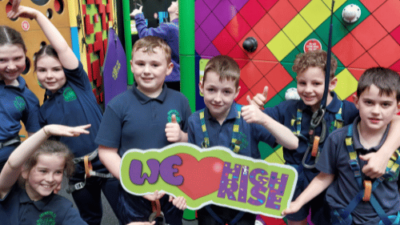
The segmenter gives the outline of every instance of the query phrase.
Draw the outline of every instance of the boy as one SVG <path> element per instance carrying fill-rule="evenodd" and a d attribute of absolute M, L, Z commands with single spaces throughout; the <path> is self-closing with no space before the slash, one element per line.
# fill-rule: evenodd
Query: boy
<path fill-rule="evenodd" d="M 289 129 L 280 124 L 265 114 L 257 107 L 252 105 L 242 107 L 233 102 L 240 90 L 239 84 L 240 69 L 236 62 L 230 57 L 221 55 L 213 58 L 207 63 L 204 73 L 204 77 L 202 83 L 200 83 L 200 90 L 203 94 L 206 108 L 195 113 L 189 117 L 189 128 L 188 132 L 189 142 L 204 148 L 215 146 L 222 146 L 230 148 L 236 153 L 257 159 L 261 158 L 258 149 L 258 142 L 263 141 L 272 145 L 276 142 L 288 148 L 293 149 L 297 148 L 298 140 Z M 238 224 L 242 225 L 246 224 L 253 225 L 255 222 L 256 215 L 213 205 L 199 210 L 198 214 L 199 225 L 234 224 Z M 239 126 L 238 132 L 233 130 L 234 124 Z M 204 124 L 206 129 L 202 130 Z M 235 143 L 233 137 L 237 140 Z"/>
<path fill-rule="evenodd" d="M 107 106 L 96 140 L 99 145 L 99 155 L 100 159 L 110 172 L 118 179 L 121 159 L 122 155 L 128 150 L 133 148 L 140 149 L 162 148 L 173 142 L 187 142 L 187 120 L 191 113 L 187 99 L 180 93 L 167 88 L 164 84 L 165 77 L 169 75 L 174 67 L 171 61 L 171 50 L 167 43 L 158 37 L 149 36 L 139 40 L 134 44 L 132 54 L 131 69 L 135 77 L 135 83 L 132 90 L 128 90 L 114 98 Z M 145 199 L 155 200 L 162 195 L 140 197 L 127 194 L 120 185 L 119 202 L 119 217 L 125 224 L 135 221 L 148 221 L 152 210 L 151 202 Z M 180 225 L 182 221 L 183 212 L 169 203 L 167 195 L 160 199 L 161 209 L 165 215 L 166 223 Z"/>
<path fill-rule="evenodd" d="M 157 28 L 148 28 L 146 24 L 144 16 L 142 12 L 142 6 L 138 9 L 132 10 L 131 16 L 135 18 L 136 23 L 136 27 L 138 31 L 139 38 L 142 38 L 146 36 L 156 36 L 161 38 L 166 41 L 171 48 L 171 60 L 174 66 L 171 73 L 165 80 L 168 87 L 178 91 L 180 90 L 180 76 L 179 53 L 179 12 L 178 1 L 172 1 L 171 4 L 167 10 L 169 14 L 170 19 L 171 23 L 164 23 L 160 24 Z"/>
<path fill-rule="evenodd" d="M 381 219 L 387 219 L 383 224 L 392 224 L 400 209 L 399 196 L 396 182 L 398 174 L 397 169 L 388 165 L 389 170 L 394 169 L 382 177 L 373 181 L 361 172 L 361 168 L 365 165 L 365 161 L 359 160 L 359 156 L 380 149 L 387 136 L 390 123 L 400 108 L 400 77 L 396 72 L 382 68 L 372 68 L 365 71 L 359 81 L 355 103 L 360 115 L 352 124 L 334 132 L 329 136 L 323 149 L 321 157 L 316 166 L 321 172 L 314 178 L 307 188 L 282 214 L 289 214 L 297 211 L 300 207 L 327 188 L 326 198 L 332 210 L 332 223 L 342 219 L 351 224 L 378 224 Z M 368 183 L 373 184 L 372 193 L 368 189 Z M 395 154 L 392 160 L 396 161 L 399 155 Z M 379 208 L 383 209 L 383 213 L 375 210 Z M 394 215 L 389 222 L 387 216 Z M 365 196 L 364 201 L 360 201 L 362 196 Z M 399 161 L 394 163 L 398 165 Z"/>

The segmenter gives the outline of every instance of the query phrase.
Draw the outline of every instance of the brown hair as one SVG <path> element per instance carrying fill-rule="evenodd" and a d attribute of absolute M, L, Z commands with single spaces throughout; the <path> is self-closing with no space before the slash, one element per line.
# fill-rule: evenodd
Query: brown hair
<path fill-rule="evenodd" d="M 9 44 L 14 45 L 20 45 L 23 49 L 26 54 L 27 50 L 24 42 L 20 33 L 17 31 L 7 26 L 0 26 L 0 46 L 3 45 Z"/>
<path fill-rule="evenodd" d="M 58 141 L 50 140 L 48 140 L 43 143 L 35 153 L 25 162 L 24 167 L 23 169 L 26 170 L 30 171 L 37 163 L 37 162 L 39 155 L 47 154 L 50 155 L 60 155 L 64 157 L 65 159 L 64 173 L 67 178 L 71 177 L 73 175 L 75 168 L 74 161 L 73 163 L 74 156 L 70 151 L 66 145 Z"/>
<path fill-rule="evenodd" d="M 134 58 L 134 53 L 140 49 L 143 49 L 144 52 L 151 53 L 149 52 L 155 53 L 154 49 L 158 47 L 161 48 L 165 55 L 168 64 L 171 63 L 171 49 L 169 45 L 162 39 L 158 37 L 152 36 L 147 36 L 142 38 L 135 42 L 133 46 L 132 54 L 132 58 Z"/>
<path fill-rule="evenodd" d="M 365 90 L 370 88 L 374 84 L 379 90 L 379 94 L 382 95 L 384 94 L 388 96 L 392 95 L 394 93 L 396 96 L 396 100 L 400 102 L 400 76 L 394 71 L 386 68 L 378 67 L 370 68 L 365 71 L 360 78 L 357 89 L 357 96 L 359 97 Z"/>
<path fill-rule="evenodd" d="M 222 55 L 221 55 L 213 57 L 211 60 L 209 60 L 204 70 L 203 85 L 205 81 L 207 76 L 207 74 L 211 71 L 212 71 L 216 73 L 220 76 L 220 82 L 224 79 L 230 80 L 234 80 L 235 82 L 235 87 L 238 88 L 239 84 L 240 73 L 240 69 L 238 65 L 235 60 L 228 56 Z"/>
<path fill-rule="evenodd" d="M 56 50 L 50 45 L 44 45 L 39 51 L 34 54 L 34 71 L 38 70 L 37 69 L 37 63 L 40 57 L 48 55 L 47 56 L 55 57 L 53 58 L 59 59 Z"/>
<path fill-rule="evenodd" d="M 324 72 L 326 68 L 327 57 L 327 53 L 325 51 L 321 50 L 314 50 L 316 51 L 311 51 L 304 53 L 302 53 L 297 55 L 293 65 L 292 70 L 298 74 L 303 72 L 307 70 L 310 67 L 316 67 L 321 68 Z M 337 68 L 337 62 L 336 60 L 332 55 L 331 60 L 330 75 L 330 79 L 334 78 L 335 72 Z"/>

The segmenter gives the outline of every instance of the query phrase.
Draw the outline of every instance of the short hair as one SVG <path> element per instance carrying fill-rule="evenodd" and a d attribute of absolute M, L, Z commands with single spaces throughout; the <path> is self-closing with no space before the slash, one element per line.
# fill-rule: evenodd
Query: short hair
<path fill-rule="evenodd" d="M 27 51 L 26 46 L 24 42 L 20 33 L 12 28 L 11 28 L 7 26 L 0 26 L 0 46 L 8 44 L 15 45 L 20 45 L 23 49 L 26 54 Z"/>
<path fill-rule="evenodd" d="M 132 57 L 133 58 L 134 53 L 140 49 L 143 49 L 144 53 L 145 52 L 151 53 L 149 52 L 155 53 L 154 49 L 158 47 L 161 48 L 165 55 L 168 64 L 169 63 L 171 62 L 171 49 L 169 45 L 162 39 L 158 37 L 152 36 L 146 36 L 136 41 L 134 45 L 133 44 Z"/>
<path fill-rule="evenodd" d="M 25 163 L 24 166 L 24 170 L 26 170 L 30 171 L 37 163 L 38 157 L 41 155 L 59 155 L 64 157 L 65 159 L 64 173 L 67 178 L 71 177 L 73 175 L 75 168 L 74 161 L 73 163 L 74 156 L 71 152 L 66 145 L 58 141 L 51 140 L 47 140 L 40 146 L 38 150 L 34 152 Z"/>
<path fill-rule="evenodd" d="M 235 82 L 235 86 L 237 89 L 239 85 L 240 73 L 240 69 L 238 65 L 235 60 L 228 56 L 223 55 L 219 55 L 212 58 L 212 59 L 207 62 L 204 72 L 203 80 L 203 84 L 206 80 L 207 74 L 212 71 L 216 73 L 220 76 L 219 80 L 221 81 L 225 79 L 230 80 L 234 80 Z"/>
<path fill-rule="evenodd" d="M 396 100 L 400 102 L 400 76 L 394 71 L 390 69 L 379 67 L 373 67 L 375 68 L 370 68 L 365 71 L 360 78 L 357 89 L 357 94 L 358 98 L 366 89 L 369 89 L 374 84 L 379 90 L 379 94 L 382 95 L 384 94 L 388 96 L 392 95 L 394 93 L 396 96 Z"/>
<path fill-rule="evenodd" d="M 34 71 L 38 70 L 37 69 L 37 63 L 40 57 L 45 56 L 47 56 L 45 55 L 53 57 L 58 60 L 59 60 L 58 55 L 55 49 L 50 45 L 44 45 L 39 51 L 34 54 Z"/>
<path fill-rule="evenodd" d="M 302 53 L 297 55 L 293 65 L 292 70 L 298 74 L 303 72 L 307 70 L 310 67 L 317 67 L 323 70 L 324 72 L 326 69 L 327 58 L 327 54 L 325 51 L 321 50 L 313 50 L 315 51 L 311 51 L 304 53 Z M 335 72 L 337 68 L 337 61 L 332 55 L 331 59 L 330 74 L 330 79 L 334 78 Z"/>

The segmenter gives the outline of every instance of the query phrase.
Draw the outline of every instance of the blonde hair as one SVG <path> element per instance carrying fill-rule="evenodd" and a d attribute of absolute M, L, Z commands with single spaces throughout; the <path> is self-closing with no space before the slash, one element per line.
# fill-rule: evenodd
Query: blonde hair
<path fill-rule="evenodd" d="M 325 51 L 321 50 L 316 50 L 314 51 L 310 51 L 306 53 L 299 54 L 297 55 L 293 65 L 292 70 L 298 74 L 303 72 L 307 70 L 310 67 L 316 67 L 321 68 L 324 72 L 326 68 L 327 57 L 327 53 Z M 335 72 L 337 68 L 337 62 L 336 60 L 332 55 L 331 60 L 330 75 L 330 79 L 334 78 Z"/>
<path fill-rule="evenodd" d="M 204 72 L 203 83 L 203 85 L 206 80 L 207 74 L 211 71 L 216 73 L 220 76 L 219 80 L 221 81 L 225 79 L 235 81 L 235 86 L 237 89 L 239 85 L 240 73 L 240 69 L 237 63 L 231 57 L 223 55 L 213 57 L 211 60 L 209 60 L 206 66 Z"/>
<path fill-rule="evenodd" d="M 132 58 L 134 58 L 134 53 L 140 49 L 143 49 L 143 52 L 150 53 L 155 53 L 154 49 L 158 47 L 161 48 L 165 55 L 168 64 L 171 63 L 171 49 L 169 45 L 162 39 L 158 37 L 152 36 L 147 36 L 142 38 L 135 42 L 133 46 L 132 54 Z"/>

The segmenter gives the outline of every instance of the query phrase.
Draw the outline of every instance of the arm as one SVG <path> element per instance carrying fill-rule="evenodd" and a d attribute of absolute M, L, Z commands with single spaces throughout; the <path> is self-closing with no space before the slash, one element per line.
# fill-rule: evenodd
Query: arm
<path fill-rule="evenodd" d="M 276 138 L 276 142 L 286 148 L 291 149 L 297 149 L 299 140 L 292 132 L 292 131 L 269 116 L 261 111 L 257 106 L 253 105 L 242 106 L 242 116 L 244 120 L 248 123 L 256 123 L 261 125 L 265 128 Z"/>
<path fill-rule="evenodd" d="M 50 43 L 56 51 L 58 55 L 59 59 L 61 63 L 64 68 L 72 70 L 78 68 L 79 62 L 72 50 L 64 38 L 58 30 L 50 21 L 46 16 L 37 10 L 29 7 L 19 6 L 18 13 L 14 15 L 14 19 L 19 16 L 28 18 L 36 20 L 39 25 L 46 36 Z"/>
<path fill-rule="evenodd" d="M 87 125 L 75 127 L 69 127 L 61 125 L 48 125 L 43 128 L 34 134 L 15 149 L 13 153 L 11 154 L 4 167 L 0 174 L 0 198 L 2 198 L 6 195 L 17 180 L 21 172 L 22 168 L 24 164 L 33 153 L 39 148 L 41 144 L 45 141 L 52 135 L 73 137 L 74 136 L 78 136 L 81 134 L 88 134 L 89 132 L 85 130 L 91 126 Z"/>
<path fill-rule="evenodd" d="M 139 37 L 140 38 L 142 38 L 148 36 L 154 36 L 162 38 L 162 39 L 167 40 L 168 34 L 168 25 L 164 24 L 160 24 L 158 27 L 154 28 L 148 28 L 145 22 L 145 19 L 143 13 L 140 13 L 135 15 L 136 27 L 138 31 Z"/>
<path fill-rule="evenodd" d="M 102 163 L 109 171 L 113 176 L 119 180 L 120 178 L 120 170 L 121 158 L 118 153 L 118 149 L 116 148 L 107 147 L 102 145 L 99 145 L 99 151 L 98 149 L 99 157 L 99 158 Z"/>
<path fill-rule="evenodd" d="M 322 192 L 333 182 L 334 178 L 334 174 L 329 174 L 321 172 L 312 180 L 312 181 L 296 200 L 291 203 L 289 208 L 283 211 L 282 214 L 284 216 L 288 214 L 296 213 L 302 206 L 311 200 Z"/>
<path fill-rule="evenodd" d="M 398 149 L 400 145 L 400 140 L 398 132 L 400 129 L 400 116 L 395 116 L 391 124 L 388 135 L 385 142 L 382 146 L 377 152 L 371 153 L 364 155 L 360 155 L 360 159 L 369 162 L 363 167 L 362 172 L 366 175 L 373 179 L 382 176 L 385 172 L 388 162 L 391 156 L 392 156 L 396 149 Z"/>

